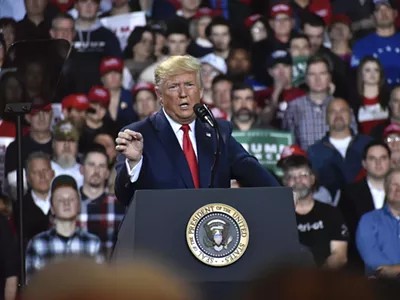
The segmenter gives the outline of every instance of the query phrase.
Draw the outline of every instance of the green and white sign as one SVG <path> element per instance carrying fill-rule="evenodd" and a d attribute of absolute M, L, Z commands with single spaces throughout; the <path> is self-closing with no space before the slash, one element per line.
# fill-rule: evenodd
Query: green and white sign
<path fill-rule="evenodd" d="M 257 158 L 262 165 L 272 171 L 278 176 L 282 176 L 282 170 L 276 167 L 276 163 L 280 158 L 280 154 L 285 146 L 293 145 L 294 141 L 293 134 L 290 132 L 274 130 L 269 130 L 257 129 L 259 130 L 239 131 L 233 130 L 232 136 L 252 155 Z"/>

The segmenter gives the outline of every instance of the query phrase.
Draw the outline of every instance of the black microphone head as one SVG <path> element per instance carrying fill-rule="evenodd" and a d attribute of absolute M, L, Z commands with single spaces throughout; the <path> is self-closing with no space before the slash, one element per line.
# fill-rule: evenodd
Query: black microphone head
<path fill-rule="evenodd" d="M 204 106 L 205 105 L 203 105 L 199 103 L 198 103 L 194 105 L 193 109 L 197 117 L 201 119 L 205 119 L 204 118 L 206 114 L 206 110 Z"/>

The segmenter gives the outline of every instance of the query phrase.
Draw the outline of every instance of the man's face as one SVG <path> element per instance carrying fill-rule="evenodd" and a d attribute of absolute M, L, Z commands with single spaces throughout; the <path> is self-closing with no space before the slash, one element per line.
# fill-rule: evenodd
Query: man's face
<path fill-rule="evenodd" d="M 84 110 L 78 110 L 74 108 L 69 108 L 71 109 L 64 109 L 63 111 L 63 115 L 64 115 L 66 119 L 70 120 L 73 125 L 79 130 L 84 126 L 86 117 L 86 111 Z"/>
<path fill-rule="evenodd" d="M 201 0 L 179 0 L 179 1 L 181 4 L 182 9 L 190 11 L 197 11 L 201 3 Z"/>
<path fill-rule="evenodd" d="M 221 73 L 213 67 L 207 63 L 203 63 L 201 66 L 201 76 L 203 85 L 205 89 L 206 90 L 210 90 L 212 86 L 212 82 L 215 77 Z"/>
<path fill-rule="evenodd" d="M 211 33 L 209 38 L 217 51 L 225 51 L 229 49 L 231 40 L 231 35 L 230 35 L 228 26 L 224 25 L 217 25 L 212 27 Z"/>
<path fill-rule="evenodd" d="M 324 28 L 322 27 L 314 27 L 308 24 L 305 24 L 304 29 L 304 33 L 309 39 L 311 47 L 311 53 L 314 54 L 318 51 L 323 43 L 324 35 Z"/>
<path fill-rule="evenodd" d="M 52 170 L 50 162 L 44 159 L 33 159 L 30 163 L 28 167 L 27 177 L 27 181 L 30 185 L 33 191 L 44 194 L 49 192 L 51 184 L 51 182 L 54 177 L 54 171 Z"/>
<path fill-rule="evenodd" d="M 71 221 L 75 219 L 78 215 L 80 211 L 80 203 L 79 196 L 77 191 L 71 187 L 67 186 L 63 187 L 59 187 L 53 192 L 52 197 L 52 205 L 51 210 L 57 219 L 62 220 Z"/>
<path fill-rule="evenodd" d="M 78 12 L 80 18 L 84 20 L 92 21 L 96 19 L 98 10 L 99 10 L 99 2 L 95 0 L 78 0 L 76 3 L 76 8 Z"/>
<path fill-rule="evenodd" d="M 327 121 L 330 131 L 337 132 L 341 132 L 349 128 L 351 123 L 351 114 L 350 109 L 347 103 L 343 100 L 339 99 L 335 99 L 329 104 L 327 114 Z"/>
<path fill-rule="evenodd" d="M 247 89 L 242 90 L 237 90 L 233 92 L 232 99 L 232 112 L 234 117 L 236 121 L 241 122 L 247 122 L 251 121 L 254 117 L 256 104 L 254 98 L 254 91 Z"/>
<path fill-rule="evenodd" d="M 100 134 L 95 137 L 94 142 L 101 145 L 105 147 L 107 154 L 109 158 L 109 161 L 111 164 L 115 162 L 117 156 L 117 152 L 115 148 L 116 145 L 115 144 L 114 140 L 111 135 L 105 134 Z"/>
<path fill-rule="evenodd" d="M 216 107 L 220 108 L 222 111 L 226 112 L 230 112 L 231 108 L 231 95 L 232 83 L 229 81 L 219 81 L 219 82 L 215 84 L 212 88 L 213 101 Z"/>
<path fill-rule="evenodd" d="M 120 72 L 116 71 L 110 71 L 103 75 L 101 79 L 105 88 L 111 90 L 113 90 L 120 89 L 122 85 L 122 75 Z"/>
<path fill-rule="evenodd" d="M 292 39 L 291 43 L 290 41 L 290 46 L 289 50 L 292 57 L 309 57 L 311 54 L 311 50 L 309 42 L 306 39 L 302 38 L 295 38 L 297 39 Z"/>
<path fill-rule="evenodd" d="M 292 18 L 289 16 L 285 14 L 278 14 L 274 19 L 270 20 L 270 24 L 276 36 L 289 36 L 294 26 L 294 22 Z"/>
<path fill-rule="evenodd" d="M 149 116 L 155 112 L 159 109 L 159 104 L 158 106 L 157 100 L 153 93 L 150 92 L 146 90 L 142 90 L 137 93 L 135 101 L 135 107 L 134 107 L 136 112 L 139 116 L 140 118 L 144 118 Z"/>
<path fill-rule="evenodd" d="M 68 140 L 54 140 L 53 143 L 53 148 L 55 159 L 56 162 L 62 166 L 69 166 L 73 165 L 76 161 L 77 151 L 78 147 L 78 143 L 76 141 Z"/>
<path fill-rule="evenodd" d="M 53 26 L 50 31 L 50 34 L 53 39 L 64 39 L 68 41 L 70 44 L 74 40 L 75 36 L 74 22 L 72 20 L 64 18 L 59 18 L 54 22 Z"/>
<path fill-rule="evenodd" d="M 284 184 L 287 186 L 292 188 L 296 195 L 297 199 L 301 201 L 305 199 L 312 193 L 312 189 L 315 182 L 315 177 L 311 171 L 308 167 L 304 166 L 305 167 L 293 168 L 289 169 L 284 172 Z"/>
<path fill-rule="evenodd" d="M 396 10 L 391 8 L 386 5 L 380 5 L 375 9 L 374 14 L 374 15 L 376 22 L 377 29 L 378 28 L 389 28 L 395 25 L 394 24 L 394 23 L 397 16 L 397 12 Z"/>
<path fill-rule="evenodd" d="M 375 86 L 379 84 L 380 80 L 380 69 L 378 64 L 374 61 L 368 61 L 363 65 L 362 70 L 362 75 L 363 83 L 366 85 L 373 85 Z"/>
<path fill-rule="evenodd" d="M 82 167 L 82 173 L 84 177 L 84 184 L 93 187 L 98 188 L 103 187 L 110 174 L 108 167 L 108 158 L 102 153 L 93 152 L 88 154 L 84 163 Z"/>
<path fill-rule="evenodd" d="M 396 120 L 400 120 L 400 87 L 393 89 L 391 96 L 391 99 L 389 103 L 390 110 L 391 114 L 391 117 Z"/>
<path fill-rule="evenodd" d="M 39 111 L 32 115 L 29 115 L 28 119 L 30 122 L 30 127 L 32 132 L 46 132 L 50 131 L 51 122 L 52 118 L 52 111 Z"/>
<path fill-rule="evenodd" d="M 390 204 L 394 204 L 399 205 L 400 203 L 400 172 L 397 171 L 392 174 L 391 175 L 388 179 L 389 182 L 386 183 L 386 192 L 387 202 Z"/>
<path fill-rule="evenodd" d="M 390 157 L 387 149 L 379 145 L 369 148 L 366 158 L 362 163 L 363 167 L 366 169 L 368 176 L 374 179 L 383 179 L 389 171 L 390 167 Z"/>
<path fill-rule="evenodd" d="M 167 39 L 167 46 L 169 50 L 169 54 L 172 56 L 177 55 L 186 55 L 188 46 L 190 41 L 189 40 L 187 36 L 183 34 L 170 34 Z"/>
<path fill-rule="evenodd" d="M 27 13 L 31 15 L 38 15 L 43 14 L 48 2 L 47 0 L 25 0 L 25 5 Z"/>
<path fill-rule="evenodd" d="M 248 52 L 246 50 L 242 49 L 236 49 L 229 59 L 228 62 L 229 71 L 233 74 L 248 74 L 250 70 L 251 64 Z"/>
<path fill-rule="evenodd" d="M 277 63 L 271 70 L 270 68 L 270 73 L 275 82 L 279 81 L 280 82 L 286 82 L 290 83 L 292 80 L 292 67 L 291 65 L 287 65 L 282 63 Z"/>
<path fill-rule="evenodd" d="M 200 103 L 200 99 L 202 98 L 203 90 L 199 85 L 197 74 L 193 72 L 191 73 L 184 73 L 169 77 L 164 83 L 162 81 L 161 90 L 157 90 L 160 101 L 168 115 L 174 120 L 181 124 L 188 124 L 196 118 L 193 108 L 195 104 Z"/>
<path fill-rule="evenodd" d="M 102 121 L 104 118 L 107 112 L 107 109 L 99 103 L 93 102 L 91 103 L 90 104 L 90 109 L 91 107 L 94 111 L 94 113 L 88 113 L 86 114 L 86 118 L 92 121 L 97 123 Z"/>
<path fill-rule="evenodd" d="M 351 29 L 350 29 L 349 25 L 339 22 L 341 23 L 337 23 L 333 24 L 329 32 L 329 36 L 331 40 L 336 41 L 350 41 L 350 40 L 352 37 Z"/>
<path fill-rule="evenodd" d="M 392 157 L 393 155 L 393 153 L 400 152 L 400 134 L 398 133 L 391 133 L 386 137 L 385 141 L 388 146 L 392 152 Z"/>
<path fill-rule="evenodd" d="M 309 88 L 311 92 L 318 93 L 328 92 L 329 86 L 331 82 L 331 77 L 326 64 L 322 62 L 318 62 L 313 64 L 308 67 L 308 71 L 306 75 L 306 81 Z"/>
<path fill-rule="evenodd" d="M 256 42 L 266 39 L 268 36 L 267 31 L 265 25 L 261 21 L 257 21 L 251 28 L 250 32 L 252 37 L 253 41 Z"/>

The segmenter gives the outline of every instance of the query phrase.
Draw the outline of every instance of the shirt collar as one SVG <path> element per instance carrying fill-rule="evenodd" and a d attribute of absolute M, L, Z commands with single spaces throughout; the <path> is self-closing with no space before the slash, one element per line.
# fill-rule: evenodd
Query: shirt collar
<path fill-rule="evenodd" d="M 165 112 L 164 108 L 162 108 L 164 114 L 166 118 L 171 126 L 174 133 L 177 134 L 180 132 L 182 125 L 174 120 Z M 195 128 L 195 121 L 197 120 L 193 120 L 189 125 L 191 133 L 192 132 L 194 132 Z"/>
<path fill-rule="evenodd" d="M 309 94 L 306 96 L 307 102 L 308 100 L 311 105 L 320 107 L 321 106 L 327 106 L 328 104 L 333 98 L 331 95 L 328 95 L 323 101 L 320 105 L 315 104 L 311 99 Z"/>

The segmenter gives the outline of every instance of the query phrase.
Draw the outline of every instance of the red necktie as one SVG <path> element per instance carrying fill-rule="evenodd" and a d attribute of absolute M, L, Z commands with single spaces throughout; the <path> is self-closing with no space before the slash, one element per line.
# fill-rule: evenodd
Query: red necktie
<path fill-rule="evenodd" d="M 188 124 L 184 124 L 181 128 L 184 134 L 183 137 L 183 151 L 186 157 L 192 176 L 193 181 L 195 188 L 199 188 L 200 187 L 199 180 L 199 176 L 197 159 L 194 150 L 189 136 L 189 132 L 190 128 Z"/>

